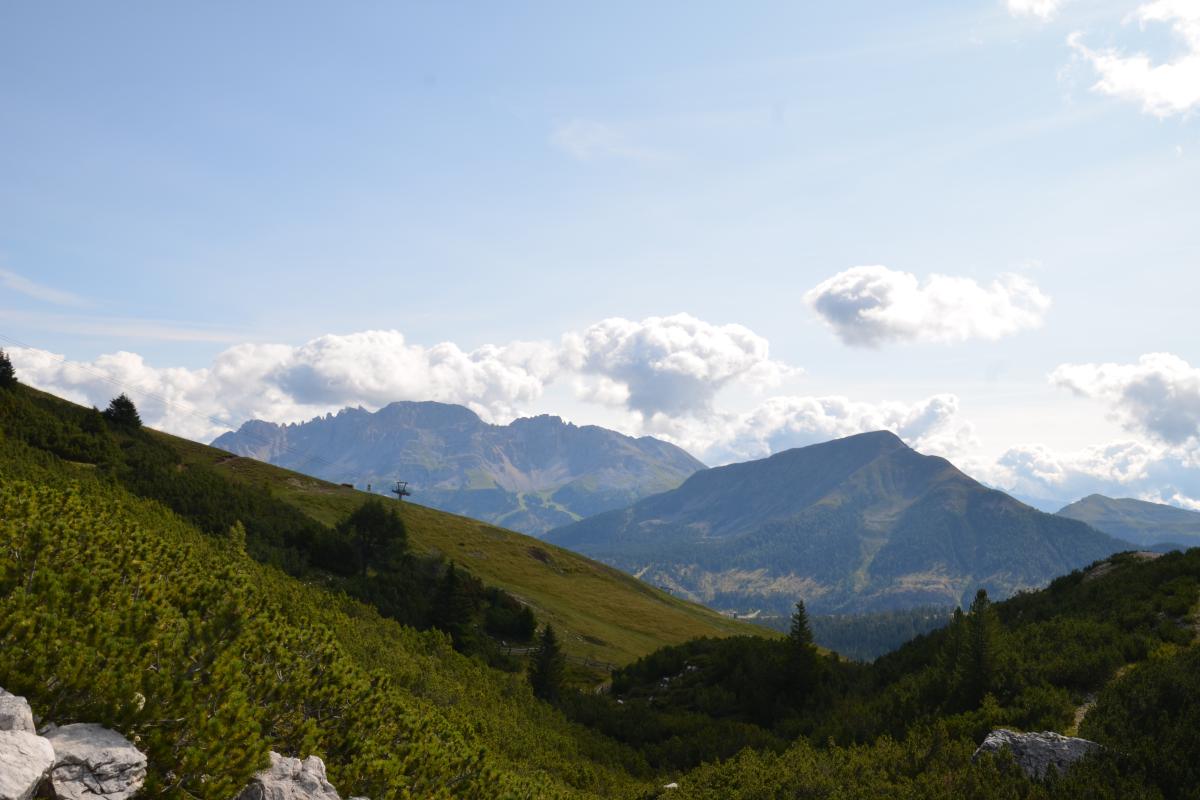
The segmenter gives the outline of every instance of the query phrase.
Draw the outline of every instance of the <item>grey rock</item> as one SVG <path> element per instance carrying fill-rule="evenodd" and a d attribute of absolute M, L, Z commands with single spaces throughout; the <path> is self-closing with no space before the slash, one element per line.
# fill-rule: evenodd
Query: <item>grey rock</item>
<path fill-rule="evenodd" d="M 36 734 L 31 708 L 25 698 L 11 694 L 0 687 L 0 731 L 23 731 L 29 733 Z"/>
<path fill-rule="evenodd" d="M 54 763 L 55 753 L 50 743 L 44 738 L 23 730 L 2 730 L 0 734 L 0 800 L 30 800 L 42 782 L 48 775 Z"/>
<path fill-rule="evenodd" d="M 56 727 L 52 726 L 45 735 L 54 749 L 55 761 L 51 775 L 52 789 L 59 800 L 126 800 L 140 789 L 146 777 L 147 757 L 120 734 L 96 724 L 79 723 Z"/>
<path fill-rule="evenodd" d="M 327 781 L 325 766 L 319 757 L 312 755 L 302 760 L 283 756 L 275 752 L 270 752 L 270 766 L 257 774 L 238 796 L 236 800 L 340 800 L 337 790 Z"/>
<path fill-rule="evenodd" d="M 1073 764 L 1093 752 L 1103 748 L 1098 743 L 1085 739 L 1065 736 L 1052 732 L 1020 733 L 1004 729 L 996 729 L 989 734 L 973 755 L 972 760 L 977 760 L 983 753 L 997 753 L 1006 748 L 1011 751 L 1018 765 L 1029 778 L 1044 779 L 1051 768 L 1063 773 Z"/>

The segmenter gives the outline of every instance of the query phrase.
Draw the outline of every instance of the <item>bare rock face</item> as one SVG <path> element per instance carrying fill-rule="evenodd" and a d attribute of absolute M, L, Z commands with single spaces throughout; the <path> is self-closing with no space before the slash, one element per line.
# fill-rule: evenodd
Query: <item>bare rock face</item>
<path fill-rule="evenodd" d="M 23 730 L 0 730 L 0 800 L 29 800 L 50 772 L 55 760 L 55 753 L 50 743 L 44 738 Z"/>
<path fill-rule="evenodd" d="M 239 795 L 236 800 L 341 800 L 336 789 L 327 781 L 324 762 L 318 757 L 311 755 L 303 760 L 283 756 L 275 752 L 270 752 L 271 766 L 258 773 Z"/>
<path fill-rule="evenodd" d="M 1092 752 L 1103 748 L 1100 744 L 1082 738 L 1068 737 L 1052 732 L 1019 733 L 1003 729 L 998 729 L 990 732 L 971 758 L 974 762 L 982 753 L 997 753 L 1006 748 L 1011 751 L 1018 765 L 1029 778 L 1043 779 L 1051 768 L 1063 773 L 1073 764 Z"/>
<path fill-rule="evenodd" d="M 55 756 L 51 779 L 53 791 L 59 800 L 126 800 L 140 789 L 146 777 L 147 757 L 120 734 L 96 724 L 79 723 L 49 728 L 46 734 Z"/>
<path fill-rule="evenodd" d="M 0 688 L 0 731 L 23 731 L 32 734 L 36 734 L 31 708 L 25 698 L 13 695 Z"/>

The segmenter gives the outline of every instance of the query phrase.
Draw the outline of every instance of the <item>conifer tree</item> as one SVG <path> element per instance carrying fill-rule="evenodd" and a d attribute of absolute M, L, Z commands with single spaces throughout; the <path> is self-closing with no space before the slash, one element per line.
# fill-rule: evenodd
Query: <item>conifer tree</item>
<path fill-rule="evenodd" d="M 549 702 L 556 702 L 561 695 L 565 672 L 565 659 L 552 626 L 547 624 L 543 630 L 529 668 L 528 676 L 530 684 L 536 696 Z"/>
<path fill-rule="evenodd" d="M 0 389 L 6 389 L 15 386 L 17 382 L 15 371 L 11 362 L 7 354 L 0 348 Z"/>
<path fill-rule="evenodd" d="M 433 617 L 435 626 L 450 635 L 456 649 L 462 652 L 470 651 L 474 643 L 474 633 L 473 626 L 475 607 L 464 583 L 457 571 L 455 564 L 451 562 L 448 566 L 438 587 Z"/>
<path fill-rule="evenodd" d="M 994 686 L 997 660 L 1000 646 L 1000 626 L 998 618 L 985 589 L 980 587 L 970 608 L 965 646 L 965 697 L 969 707 L 976 707 Z"/>
<path fill-rule="evenodd" d="M 394 508 L 388 508 L 380 499 L 369 499 L 349 516 L 341 527 L 344 533 L 349 536 L 354 547 L 358 554 L 360 571 L 365 575 L 369 566 L 381 571 L 389 571 L 396 567 L 405 554 L 407 546 L 407 534 L 402 518 Z"/>
<path fill-rule="evenodd" d="M 804 603 L 800 600 L 796 602 L 794 611 L 791 618 L 791 627 L 789 633 L 789 638 L 795 649 L 805 648 L 813 644 L 813 635 Z"/>
<path fill-rule="evenodd" d="M 806 609 L 803 601 L 797 601 L 791 620 L 791 625 L 788 636 L 789 652 L 786 677 L 784 685 L 794 707 L 799 707 L 812 697 L 815 685 L 819 682 L 819 656 L 813 641 L 813 636 Z"/>
<path fill-rule="evenodd" d="M 128 396 L 122 393 L 111 401 L 108 407 L 103 414 L 106 419 L 115 426 L 132 430 L 136 430 L 142 426 L 142 421 L 134 404 Z"/>

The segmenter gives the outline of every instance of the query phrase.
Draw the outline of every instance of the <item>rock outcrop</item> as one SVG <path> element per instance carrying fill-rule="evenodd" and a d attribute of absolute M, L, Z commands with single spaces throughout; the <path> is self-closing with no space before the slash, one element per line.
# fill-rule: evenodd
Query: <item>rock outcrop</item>
<path fill-rule="evenodd" d="M 12 695 L 0 687 L 0 731 L 22 731 L 36 735 L 36 730 L 31 709 L 24 697 Z"/>
<path fill-rule="evenodd" d="M 25 699 L 0 689 L 0 800 L 29 800 L 49 773 L 54 763 L 54 751 L 49 742 L 36 734 L 31 709 Z"/>
<path fill-rule="evenodd" d="M 46 732 L 46 738 L 53 747 L 54 763 L 50 778 L 55 796 L 60 800 L 126 800 L 140 789 L 145 779 L 147 762 L 146 756 L 120 734 L 96 724 L 78 723 L 51 728 Z"/>
<path fill-rule="evenodd" d="M 1063 773 L 1073 764 L 1093 752 L 1102 748 L 1098 743 L 1080 738 L 1063 736 L 1054 732 L 1020 733 L 1004 729 L 998 729 L 989 733 L 972 757 L 973 762 L 985 753 L 998 753 L 1004 749 L 1010 750 L 1022 771 L 1030 778 L 1043 779 L 1051 768 Z"/>
<path fill-rule="evenodd" d="M 341 800 L 336 790 L 328 781 L 324 763 L 319 757 L 311 755 L 302 760 L 283 756 L 275 752 L 270 752 L 270 766 L 257 774 L 235 800 Z"/>
<path fill-rule="evenodd" d="M 45 738 L 24 731 L 2 730 L 0 734 L 0 800 L 30 800 L 49 773 L 54 762 L 54 750 Z"/>

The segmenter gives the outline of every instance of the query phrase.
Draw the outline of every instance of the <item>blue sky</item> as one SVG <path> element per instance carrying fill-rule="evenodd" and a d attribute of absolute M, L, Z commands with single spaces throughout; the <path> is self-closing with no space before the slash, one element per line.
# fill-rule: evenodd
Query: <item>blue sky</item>
<path fill-rule="evenodd" d="M 1200 288 L 1200 0 L 987 0 L 955 3 L 721 4 L 323 4 L 5 3 L 0 14 L 0 333 L 26 380 L 99 404 L 118 382 L 145 391 L 150 420 L 200 439 L 252 415 L 290 421 L 347 405 L 430 398 L 466 403 L 496 421 L 538 411 L 676 439 L 713 463 L 883 425 L 1013 491 L 1055 500 L 1095 489 L 1189 503 L 1199 499 L 1200 397 L 1195 306 Z"/>

